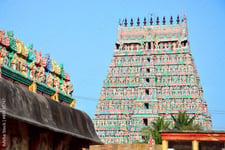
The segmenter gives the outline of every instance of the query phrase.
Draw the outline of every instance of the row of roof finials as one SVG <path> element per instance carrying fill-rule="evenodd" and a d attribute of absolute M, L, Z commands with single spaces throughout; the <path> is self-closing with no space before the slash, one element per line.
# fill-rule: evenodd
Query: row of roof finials
<path fill-rule="evenodd" d="M 120 19 L 119 23 L 122 27 L 123 23 L 125 27 L 127 27 L 128 25 L 128 24 L 127 18 L 126 18 L 121 21 Z M 145 16 L 143 23 L 144 27 L 145 26 L 148 24 L 147 21 L 146 17 Z M 179 15 L 178 15 L 176 20 L 177 24 L 180 24 L 180 19 Z M 166 19 L 164 15 L 163 19 L 162 23 L 164 24 L 162 25 L 166 25 Z M 133 18 L 131 18 L 130 25 L 131 27 L 134 26 Z M 159 25 L 159 18 L 157 15 L 156 21 L 156 25 Z M 140 20 L 138 16 L 137 21 L 137 26 L 140 26 Z M 172 26 L 173 22 L 173 18 L 171 15 L 170 20 L 171 21 L 169 21 Z M 151 16 L 150 21 L 150 25 L 153 25 L 153 19 Z M 185 15 L 184 17 L 182 20 L 183 22 L 183 19 L 185 19 Z"/>

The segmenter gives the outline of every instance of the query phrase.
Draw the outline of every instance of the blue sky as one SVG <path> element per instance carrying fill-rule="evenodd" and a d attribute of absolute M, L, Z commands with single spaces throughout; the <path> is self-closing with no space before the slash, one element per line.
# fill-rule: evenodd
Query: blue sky
<path fill-rule="evenodd" d="M 152 14 L 161 18 L 166 15 L 167 22 L 171 14 L 174 18 L 178 15 L 186 14 L 188 20 L 189 38 L 191 49 L 204 91 L 204 95 L 207 101 L 209 111 L 212 115 L 213 129 L 221 130 L 225 130 L 225 99 L 223 94 L 225 93 L 225 36 L 225 0 L 219 0 L 210 1 L 206 0 L 184 0 L 184 4 L 181 0 L 141 0 L 137 1 L 131 0 L 115 0 L 111 1 L 89 0 L 31 0 L 22 0 L 18 1 L 10 0 L 0 0 L 0 29 L 10 30 L 14 30 L 15 36 L 24 41 L 26 44 L 33 43 L 35 48 L 45 54 L 50 54 L 51 58 L 64 65 L 65 71 L 69 73 L 75 90 L 72 96 L 77 99 L 76 108 L 83 110 L 93 117 L 96 106 L 105 77 L 113 54 L 117 33 L 117 27 L 119 18 L 128 18 L 129 21 L 132 16 L 136 22 L 137 17 L 140 17 L 142 23 L 144 17 L 148 17 Z"/>

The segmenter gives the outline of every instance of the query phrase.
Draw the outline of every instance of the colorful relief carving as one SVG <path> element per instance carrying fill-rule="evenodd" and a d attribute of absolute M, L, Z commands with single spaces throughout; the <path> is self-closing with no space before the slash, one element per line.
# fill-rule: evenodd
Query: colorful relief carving
<path fill-rule="evenodd" d="M 211 129 L 212 125 L 210 115 L 208 112 L 206 103 L 203 96 L 198 74 L 192 58 L 189 45 L 186 19 L 182 22 L 175 25 L 153 25 L 147 26 L 127 27 L 119 26 L 119 37 L 115 47 L 115 51 L 106 77 L 100 94 L 99 103 L 97 104 L 94 121 L 96 131 L 103 142 L 108 143 L 131 143 L 142 139 L 140 132 L 141 128 L 148 125 L 158 117 L 163 116 L 168 120 L 172 120 L 171 114 L 175 114 L 181 110 L 185 110 L 192 116 L 198 113 L 196 120 L 204 129 Z M 147 37 L 145 38 L 138 38 L 140 37 Z"/>
<path fill-rule="evenodd" d="M 0 30 L 0 48 L 1 46 L 8 47 L 10 45 L 9 40 L 9 38 L 5 35 L 5 31 L 4 30 Z"/>
<path fill-rule="evenodd" d="M 14 37 L 14 32 L 13 31 L 9 31 L 8 30 L 7 35 L 9 39 L 9 43 L 10 43 L 9 47 L 12 51 L 16 52 L 17 50 L 16 41 Z"/>
<path fill-rule="evenodd" d="M 73 86 L 71 82 L 68 74 L 64 72 L 64 69 L 62 64 L 57 64 L 57 62 L 52 60 L 49 56 L 43 57 L 41 52 L 40 52 L 35 49 L 34 50 L 33 44 L 25 45 L 23 41 L 21 41 L 17 38 L 14 37 L 14 35 L 13 31 L 8 31 L 6 35 L 4 30 L 0 30 L 0 66 L 2 65 L 7 66 L 20 73 L 26 77 L 27 78 L 31 78 L 35 80 L 35 82 L 40 82 L 49 86 L 56 89 L 58 91 L 60 91 L 67 95 L 71 96 L 73 91 Z"/>
<path fill-rule="evenodd" d="M 8 53 L 5 47 L 1 47 L 3 48 L 0 48 L 0 65 L 4 65 L 8 66 L 9 64 Z"/>

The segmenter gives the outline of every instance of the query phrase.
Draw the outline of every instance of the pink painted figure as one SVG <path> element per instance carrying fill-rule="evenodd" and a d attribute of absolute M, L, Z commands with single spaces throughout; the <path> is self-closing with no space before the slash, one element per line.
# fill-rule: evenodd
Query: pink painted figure
<path fill-rule="evenodd" d="M 4 61 L 9 58 L 7 57 L 8 55 L 8 53 L 6 49 L 5 48 L 1 48 L 0 51 L 0 65 L 6 64 L 5 65 L 8 63 Z"/>
<path fill-rule="evenodd" d="M 41 58 L 42 54 L 41 52 L 37 52 L 36 50 L 36 63 L 37 65 L 41 65 L 42 60 L 42 56 Z"/>
<path fill-rule="evenodd" d="M 5 35 L 5 31 L 4 30 L 0 30 L 0 47 L 2 45 L 6 47 L 8 47 L 10 45 L 9 40 L 9 38 Z"/>

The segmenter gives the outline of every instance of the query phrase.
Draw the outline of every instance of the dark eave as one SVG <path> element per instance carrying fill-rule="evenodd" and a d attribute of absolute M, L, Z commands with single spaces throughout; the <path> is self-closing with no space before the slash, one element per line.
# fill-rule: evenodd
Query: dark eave
<path fill-rule="evenodd" d="M 73 136 L 73 137 L 89 141 L 89 144 L 103 144 L 99 139 L 95 131 L 94 126 L 91 119 L 86 113 L 76 109 L 71 108 L 38 94 L 31 92 L 26 89 L 16 85 L 4 79 L 0 78 L 0 101 L 2 105 L 0 107 L 0 113 L 5 114 L 10 117 L 20 120 L 29 124 L 43 128 L 46 128 L 55 132 L 66 134 Z"/>

